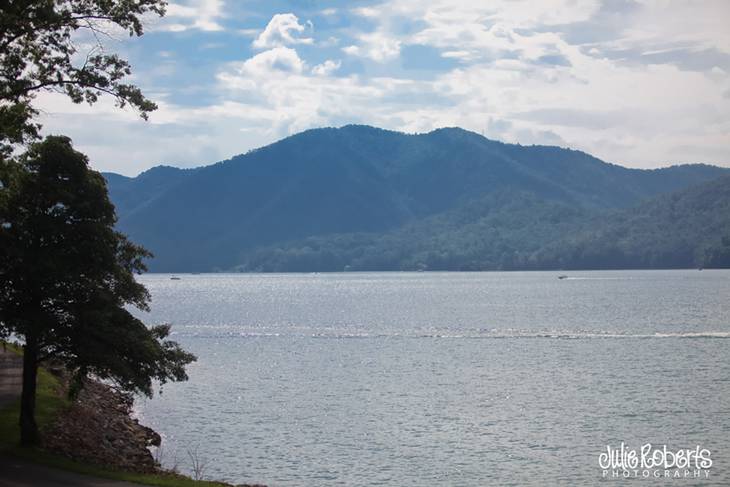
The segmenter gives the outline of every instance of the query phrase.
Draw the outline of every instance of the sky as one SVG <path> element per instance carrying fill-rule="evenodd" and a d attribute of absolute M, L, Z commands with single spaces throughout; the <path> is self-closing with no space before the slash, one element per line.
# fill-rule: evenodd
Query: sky
<path fill-rule="evenodd" d="M 147 17 L 145 35 L 136 39 L 114 32 L 103 40 L 105 48 L 128 58 L 134 70 L 130 79 L 160 106 L 145 123 L 132 110 L 118 110 L 109 98 L 91 107 L 73 104 L 57 93 L 42 93 L 37 99 L 45 132 L 70 135 L 78 149 L 88 154 L 94 168 L 133 176 L 157 164 L 190 167 L 212 164 L 310 128 L 358 123 L 411 133 L 427 132 L 440 127 L 457 126 L 509 143 L 555 145 L 580 149 L 611 163 L 644 168 L 699 162 L 730 166 L 730 0 L 641 0 L 469 0 L 319 1 L 315 0 L 180 0 L 170 3 L 165 18 Z M 88 39 L 78 38 L 80 56 L 91 46 Z"/>

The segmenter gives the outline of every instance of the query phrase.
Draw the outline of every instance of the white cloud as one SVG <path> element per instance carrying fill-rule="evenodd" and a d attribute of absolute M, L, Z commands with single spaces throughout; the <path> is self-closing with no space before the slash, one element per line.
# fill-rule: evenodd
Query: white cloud
<path fill-rule="evenodd" d="M 56 98 L 38 98 L 48 128 L 70 133 L 96 161 L 112 161 L 121 154 L 142 166 L 161 162 L 195 164 L 212 162 L 308 128 L 357 122 L 419 133 L 443 126 L 459 126 L 510 142 L 560 144 L 582 149 L 614 163 L 646 167 L 682 162 L 730 163 L 730 69 L 720 55 L 704 68 L 691 70 L 663 60 L 679 47 L 691 53 L 706 49 L 730 53 L 730 30 L 724 27 L 730 3 L 708 1 L 701 4 L 678 0 L 670 7 L 658 0 L 644 0 L 622 13 L 611 12 L 611 28 L 589 42 L 570 37 L 570 29 L 601 29 L 593 24 L 599 16 L 597 2 L 573 0 L 467 2 L 463 0 L 395 0 L 362 10 L 339 10 L 337 17 L 356 14 L 372 31 L 322 30 L 316 44 L 329 58 L 318 65 L 305 57 L 311 49 L 295 51 L 296 44 L 316 45 L 306 26 L 293 14 L 276 14 L 253 44 L 262 51 L 250 58 L 218 67 L 211 75 L 218 85 L 205 88 L 216 97 L 204 107 L 181 107 L 163 100 L 146 125 L 128 111 L 119 112 L 109 100 L 99 107 L 66 106 Z M 459 61 L 431 71 L 425 79 L 411 78 L 408 70 L 389 71 L 413 44 L 431 47 L 422 55 Z M 379 67 L 367 62 L 357 76 L 348 70 L 352 65 L 336 60 L 336 45 L 346 54 L 383 63 Z M 120 126 L 121 141 L 98 137 L 97 122 L 105 127 Z M 611 50 L 636 50 L 638 61 L 610 55 Z M 185 29 L 196 28 L 194 17 L 176 12 Z M 646 52 L 654 52 L 651 64 L 640 59 Z M 163 75 L 148 67 L 151 78 L 161 80 Z M 176 149 L 183 137 L 189 152 Z"/>
<path fill-rule="evenodd" d="M 320 47 L 334 47 L 338 45 L 340 41 L 338 37 L 332 36 L 331 36 L 326 39 L 318 42 L 317 45 Z"/>
<path fill-rule="evenodd" d="M 162 162 L 191 165 L 213 162 L 309 128 L 356 122 L 411 132 L 425 132 L 441 126 L 459 126 L 510 142 L 560 144 L 582 149 L 615 163 L 644 166 L 693 161 L 727 161 L 730 157 L 730 123 L 724 114 L 730 113 L 730 102 L 712 80 L 699 73 L 681 71 L 671 66 L 652 66 L 638 71 L 604 60 L 574 58 L 582 77 L 557 70 L 551 74 L 538 72 L 534 67 L 516 64 L 507 69 L 484 66 L 465 67 L 443 74 L 433 81 L 419 81 L 397 78 L 329 77 L 308 69 L 292 48 L 275 48 L 224 69 L 218 76 L 221 101 L 193 109 L 162 102 L 149 123 L 140 122 L 132 112 L 115 110 L 110 100 L 101 107 L 69 104 L 58 94 L 52 103 L 44 103 L 46 129 L 70 134 L 91 157 L 95 166 L 108 169 L 124 161 L 119 170 L 129 173 Z M 117 141 L 98 137 L 99 126 L 109 133 L 121 133 Z M 186 151 L 175 150 L 184 137 Z M 114 150 L 115 144 L 124 144 L 125 149 Z"/>
<path fill-rule="evenodd" d="M 441 56 L 445 58 L 449 58 L 458 59 L 462 61 L 470 61 L 478 58 L 479 56 L 478 52 L 467 50 L 452 50 L 448 51 L 442 51 Z"/>
<path fill-rule="evenodd" d="M 219 22 L 223 15 L 223 0 L 188 0 L 184 3 L 174 2 L 168 3 L 166 16 L 159 25 L 160 29 L 174 32 L 178 32 L 193 29 L 204 31 L 218 31 L 225 30 Z"/>
<path fill-rule="evenodd" d="M 361 42 L 357 45 L 352 45 L 344 47 L 342 51 L 349 55 L 369 58 L 377 62 L 385 62 L 398 57 L 400 53 L 402 42 L 398 39 L 388 34 L 381 31 L 377 31 L 360 35 L 358 40 Z"/>
<path fill-rule="evenodd" d="M 354 14 L 364 17 L 369 18 L 373 18 L 377 17 L 379 12 L 378 9 L 369 7 L 359 7 L 361 8 L 356 8 L 352 10 Z"/>
<path fill-rule="evenodd" d="M 531 0 L 491 0 L 487 2 L 477 2 L 470 0 L 432 0 L 426 4 L 419 0 L 391 0 L 377 6 L 378 18 L 386 18 L 395 14 L 408 18 L 424 19 L 429 23 L 435 25 L 450 25 L 456 28 L 460 25 L 468 26 L 472 24 L 502 23 L 521 28 L 531 28 L 537 26 L 561 25 L 586 20 L 592 16 L 601 6 L 601 0 L 542 0 L 538 2 Z"/>
<path fill-rule="evenodd" d="M 312 69 L 312 73 L 318 76 L 328 76 L 341 67 L 341 61 L 339 60 L 335 61 L 327 59 L 325 62 L 315 66 Z"/>
<path fill-rule="evenodd" d="M 283 14 L 275 14 L 266 27 L 254 41 L 253 46 L 259 49 L 299 44 L 312 44 L 314 39 L 307 37 L 299 37 L 306 29 L 305 25 L 300 24 L 297 16 L 292 13 L 287 13 Z M 307 21 L 307 25 L 312 26 L 311 22 Z"/>
<path fill-rule="evenodd" d="M 728 26 L 730 19 L 730 3 L 725 0 L 675 0 L 671 2 L 664 0 L 640 0 L 638 12 L 628 19 L 629 23 L 625 27 L 620 38 L 612 44 L 619 49 L 639 46 L 649 46 L 684 45 L 696 50 L 713 48 L 725 53 L 730 53 L 730 30 Z"/>
<path fill-rule="evenodd" d="M 432 80 L 415 80 L 394 77 L 324 76 L 336 63 L 327 61 L 308 70 L 294 49 L 280 48 L 260 54 L 219 74 L 220 85 L 230 104 L 207 113 L 210 119 L 214 113 L 240 114 L 241 118 L 254 109 L 266 141 L 313 127 L 358 122 L 412 132 L 421 132 L 444 126 L 459 126 L 511 142 L 567 145 L 587 151 L 612 162 L 646 166 L 702 160 L 717 161 L 720 153 L 730 160 L 730 119 L 722 114 L 730 113 L 730 99 L 723 96 L 727 81 L 703 73 L 683 71 L 672 65 L 628 66 L 582 53 L 580 47 L 567 44 L 553 33 L 537 34 L 524 39 L 519 34 L 509 33 L 522 47 L 522 58 L 464 66 L 441 74 Z M 553 49 L 570 62 L 570 66 L 537 65 L 534 60 Z"/>
<path fill-rule="evenodd" d="M 242 63 L 234 63 L 231 65 L 237 72 L 236 79 L 247 83 L 251 81 L 251 78 L 280 74 L 284 75 L 293 74 L 299 74 L 303 72 L 305 67 L 305 63 L 294 49 L 286 47 L 277 47 L 258 54 Z M 225 72 L 218 76 L 226 76 Z"/>
<path fill-rule="evenodd" d="M 359 42 L 343 48 L 347 54 L 364 57 L 380 62 L 390 61 L 398 56 L 404 44 L 421 44 L 445 49 L 445 56 L 469 61 L 488 55 L 494 56 L 519 47 L 513 38 L 516 30 L 574 22 L 588 19 L 600 6 L 599 0 L 548 0 L 537 2 L 526 0 L 496 0 L 488 2 L 475 2 L 471 0 L 434 0 L 425 4 L 419 0 L 392 0 L 373 7 L 354 8 L 352 13 L 378 22 L 378 27 L 374 31 L 356 36 Z M 423 22 L 425 27 L 412 34 L 404 35 L 399 33 L 398 17 Z"/>

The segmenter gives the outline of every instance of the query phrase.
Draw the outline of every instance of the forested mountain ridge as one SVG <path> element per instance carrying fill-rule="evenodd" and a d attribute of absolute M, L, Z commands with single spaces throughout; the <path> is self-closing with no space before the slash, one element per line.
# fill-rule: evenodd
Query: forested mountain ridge
<path fill-rule="evenodd" d="M 500 191 L 451 211 L 431 217 L 383 234 L 349 234 L 307 238 L 301 241 L 269 246 L 242 255 L 242 263 L 234 270 L 250 272 L 365 270 L 537 270 L 560 269 L 628 269 L 715 267 L 730 268 L 730 175 L 709 182 L 648 200 L 638 206 L 626 209 L 588 210 L 540 198 L 531 193 L 509 190 Z"/>
<path fill-rule="evenodd" d="M 118 227 L 157 255 L 150 263 L 151 270 L 179 272 L 237 268 L 249 270 L 341 270 L 354 264 L 337 259 L 324 267 L 297 268 L 252 264 L 263 253 L 310 239 L 346 238 L 357 248 L 369 239 L 406 243 L 408 231 L 422 236 L 442 225 L 461 235 L 474 230 L 473 240 L 499 242 L 490 250 L 489 267 L 511 268 L 510 259 L 524 251 L 537 252 L 558 233 L 578 231 L 577 224 L 596 212 L 629 207 L 654 196 L 678 190 L 719 177 L 729 170 L 703 165 L 687 165 L 655 170 L 637 170 L 606 163 L 583 152 L 553 147 L 504 144 L 461 129 L 440 129 L 427 134 L 411 135 L 363 126 L 309 130 L 215 165 L 186 170 L 159 166 L 134 178 L 105 174 L 119 217 Z M 496 236 L 488 231 L 489 218 L 506 219 L 513 210 L 512 231 Z M 388 264 L 388 269 L 423 265 L 412 251 L 407 263 Z M 534 218 L 547 210 L 561 222 L 558 227 Z M 446 238 L 442 231 L 427 238 Z M 445 261 L 436 268 L 454 268 Z M 473 262 L 485 262 L 476 253 Z"/>
<path fill-rule="evenodd" d="M 714 267 L 730 268 L 730 176 L 724 176 L 715 180 L 683 190 L 654 198 L 637 207 L 603 216 L 595 217 L 583 224 L 581 229 L 548 246 L 535 257 L 543 267 L 585 268 L 669 268 Z"/>

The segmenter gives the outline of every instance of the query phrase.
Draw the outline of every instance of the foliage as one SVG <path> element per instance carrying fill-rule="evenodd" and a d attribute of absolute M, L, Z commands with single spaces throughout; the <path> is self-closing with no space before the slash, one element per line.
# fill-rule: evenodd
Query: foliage
<path fill-rule="evenodd" d="M 632 209 L 601 215 L 586 222 L 579 231 L 544 247 L 536 256 L 537 262 L 569 268 L 659 268 L 730 267 L 730 190 L 730 177 L 726 176 L 685 190 L 654 198 Z"/>
<path fill-rule="evenodd" d="M 554 228 L 546 224 L 562 211 L 569 220 L 574 210 L 593 213 L 636 205 L 643 199 L 682 189 L 727 174 L 727 170 L 712 166 L 692 165 L 652 170 L 638 170 L 607 164 L 582 152 L 554 147 L 503 144 L 460 129 L 440 129 L 427 134 L 411 135 L 360 126 L 309 130 L 231 160 L 193 170 L 156 167 L 133 179 L 108 174 L 111 195 L 119 212 L 119 228 L 158 256 L 150 262 L 150 270 L 171 272 L 224 270 L 243 264 L 248 269 L 279 268 L 283 270 L 342 270 L 346 264 L 366 268 L 413 268 L 423 261 L 431 268 L 511 268 L 515 250 L 521 253 L 514 265 L 528 265 L 531 253 L 557 235 L 568 233 L 564 221 Z M 254 262 L 256 248 L 273 252 L 268 263 Z M 462 230 L 449 223 L 449 218 L 459 218 L 470 226 Z M 353 255 L 356 248 L 373 252 L 371 257 Z M 274 255 L 274 248 L 290 254 L 283 259 Z M 366 243 L 374 238 L 381 242 L 374 247 Z M 321 243 L 330 250 L 311 250 Z M 539 201 L 551 202 L 544 209 Z M 522 196 L 532 194 L 532 203 Z"/>
<path fill-rule="evenodd" d="M 242 263 L 234 269 L 243 272 L 406 270 L 515 270 L 730 267 L 730 176 L 683 191 L 659 197 L 627 210 L 588 210 L 540 198 L 529 192 L 503 190 L 449 211 L 385 233 L 343 234 L 316 237 L 259 248 L 241 255 Z"/>
<path fill-rule="evenodd" d="M 166 0 L 9 0 L 0 2 L 0 156 L 9 156 L 13 144 L 22 144 L 38 138 L 39 124 L 33 120 L 38 111 L 31 105 L 35 94 L 42 90 L 64 93 L 75 103 L 95 103 L 103 93 L 114 97 L 118 106 L 132 105 L 144 119 L 149 112 L 156 109 L 156 105 L 144 97 L 139 88 L 124 82 L 124 78 L 132 72 L 129 63 L 115 54 L 107 52 L 101 40 L 110 36 L 111 29 L 121 29 L 131 36 L 143 35 L 142 17 L 147 14 L 165 15 Z M 80 37 L 87 36 L 93 47 L 84 50 Z"/>
<path fill-rule="evenodd" d="M 540 199 L 531 193 L 504 189 L 454 209 L 382 234 L 345 234 L 310 238 L 303 241 L 265 247 L 244 255 L 245 262 L 236 270 L 274 272 L 288 271 L 397 270 L 491 270 L 512 269 L 520 267 L 525 256 L 538 249 L 541 242 L 557 239 L 561 234 L 576 229 L 586 212 L 567 205 Z"/>
<path fill-rule="evenodd" d="M 108 199 L 105 181 L 99 173 L 89 169 L 86 157 L 72 149 L 70 139 L 63 137 L 49 137 L 43 142 L 32 145 L 19 163 L 8 164 L 3 183 L 3 202 L 0 213 L 0 329 L 24 338 L 24 369 L 36 367 L 39 361 L 51 357 L 64 363 L 81 378 L 87 374 L 114 381 L 124 390 L 152 395 L 152 381 L 186 380 L 185 365 L 194 360 L 194 356 L 185 352 L 174 342 L 166 340 L 170 326 L 157 326 L 149 329 L 128 311 L 127 305 L 146 310 L 149 296 L 145 288 L 135 280 L 134 275 L 145 270 L 143 259 L 151 255 L 114 229 L 115 219 L 114 207 Z M 31 378 L 24 372 L 24 400 L 32 401 L 25 393 L 33 394 Z"/>

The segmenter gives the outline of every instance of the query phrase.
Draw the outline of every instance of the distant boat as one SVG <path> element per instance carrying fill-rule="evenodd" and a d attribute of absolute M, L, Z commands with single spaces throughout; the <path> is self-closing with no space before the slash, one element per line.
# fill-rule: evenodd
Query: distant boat
<path fill-rule="evenodd" d="M 558 278 L 558 279 L 562 280 L 563 279 L 565 279 L 569 277 L 566 275 L 559 275 Z"/>
<path fill-rule="evenodd" d="M 169 278 L 172 280 L 181 280 L 181 278 L 176 276 L 173 276 Z"/>

